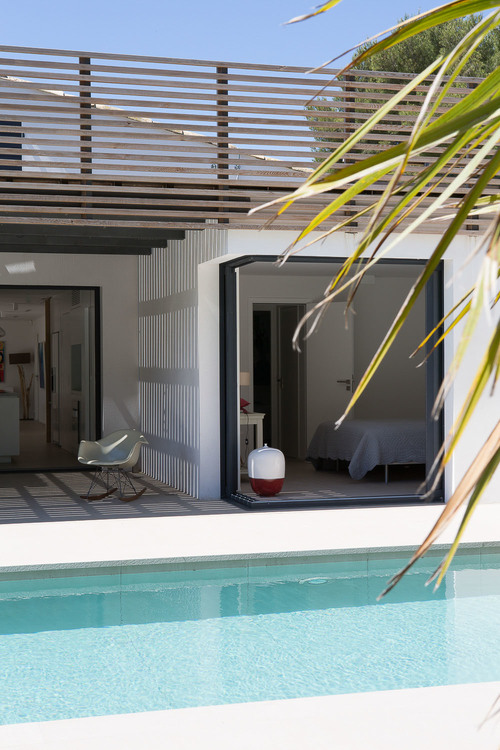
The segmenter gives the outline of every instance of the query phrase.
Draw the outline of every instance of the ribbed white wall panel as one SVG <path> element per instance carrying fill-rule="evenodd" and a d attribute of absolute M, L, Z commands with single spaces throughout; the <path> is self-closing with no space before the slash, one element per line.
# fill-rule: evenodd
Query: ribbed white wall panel
<path fill-rule="evenodd" d="M 198 347 L 198 265 L 227 253 L 227 230 L 208 229 L 188 232 L 184 241 L 170 241 L 167 248 L 153 249 L 151 256 L 139 256 L 139 364 L 141 427 L 150 443 L 142 451 L 142 469 L 149 475 L 191 495 L 197 496 L 199 491 L 200 441 Z"/>

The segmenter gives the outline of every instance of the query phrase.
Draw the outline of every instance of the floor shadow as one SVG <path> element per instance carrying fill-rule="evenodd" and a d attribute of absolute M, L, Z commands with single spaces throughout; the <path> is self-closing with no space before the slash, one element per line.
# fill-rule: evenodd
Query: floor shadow
<path fill-rule="evenodd" d="M 90 474 L 83 472 L 49 472 L 45 473 L 0 474 L 0 524 L 109 519 L 199 515 L 249 512 L 242 508 L 220 499 L 208 500 L 199 500 L 179 492 L 157 481 L 142 475 L 133 478 L 138 488 L 146 487 L 146 491 L 140 498 L 129 503 L 123 502 L 117 497 L 113 495 L 98 501 L 89 502 L 81 498 L 88 490 L 90 482 Z"/>
<path fill-rule="evenodd" d="M 145 487 L 146 491 L 140 498 L 129 503 L 123 502 L 115 495 L 96 501 L 90 502 L 82 498 L 88 491 L 91 479 L 87 471 L 66 471 L 58 472 L 0 473 L 0 524 L 12 524 L 62 521 L 207 515 L 236 513 L 275 512 L 286 511 L 287 507 L 256 507 L 251 509 L 222 499 L 202 500 L 191 497 L 149 477 L 142 475 L 133 476 L 138 489 Z M 357 507 L 356 494 L 364 483 L 351 480 L 345 473 L 317 472 L 307 462 L 289 462 L 287 466 L 287 480 L 279 497 L 285 503 L 292 498 L 305 508 L 314 506 L 314 500 L 320 498 L 331 498 L 335 505 L 344 501 L 346 507 Z M 408 491 L 419 484 L 412 471 L 401 470 L 401 476 L 394 475 L 388 486 L 375 470 L 367 479 L 363 494 L 371 495 L 375 504 L 387 505 L 387 494 L 395 494 L 403 488 Z M 246 477 L 242 482 L 242 492 L 254 495 Z"/>

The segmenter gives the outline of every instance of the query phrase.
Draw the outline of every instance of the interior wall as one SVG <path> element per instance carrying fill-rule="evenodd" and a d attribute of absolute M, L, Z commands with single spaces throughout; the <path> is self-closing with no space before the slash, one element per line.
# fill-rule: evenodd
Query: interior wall
<path fill-rule="evenodd" d="M 266 303 L 279 304 L 305 304 L 308 310 L 311 306 L 310 301 L 321 298 L 329 279 L 325 276 L 294 276 L 276 275 L 270 263 L 270 276 L 240 273 L 239 293 L 240 297 L 240 370 L 250 372 L 250 386 L 241 388 L 241 396 L 250 402 L 249 410 L 253 410 L 253 352 L 252 319 L 253 305 Z M 302 344 L 303 352 L 307 351 L 306 360 L 306 422 L 307 426 L 306 445 L 310 441 L 321 415 L 329 414 L 333 420 L 342 414 L 337 405 L 337 386 L 325 390 L 323 381 L 328 369 L 324 361 L 332 356 L 332 345 L 328 324 L 321 325 L 312 338 Z"/>
<path fill-rule="evenodd" d="M 57 286 L 79 287 L 94 286 L 101 289 L 101 332 L 103 409 L 102 420 L 104 434 L 126 427 L 137 427 L 139 422 L 138 375 L 138 302 L 137 295 L 138 275 L 137 258 L 133 256 L 109 256 L 45 253 L 32 255 L 20 253 L 0 253 L 0 271 L 2 283 L 9 285 L 29 286 L 33 285 L 50 287 Z"/>
<path fill-rule="evenodd" d="M 496 422 L 500 411 L 500 390 L 497 386 L 493 393 L 488 383 L 475 415 L 468 425 L 454 455 L 445 468 L 445 500 L 449 499 L 456 488 L 465 470 Z M 475 280 L 477 272 L 477 260 L 473 257 L 483 238 L 459 234 L 454 240 L 447 252 L 444 263 L 445 274 L 444 285 L 444 310 L 449 310 L 457 303 Z M 485 312 L 475 333 L 473 342 L 461 368 L 460 372 L 445 401 L 444 410 L 445 434 L 449 431 L 458 415 L 465 396 L 472 382 L 478 361 L 483 351 L 482 347 L 491 335 L 497 322 L 500 309 L 489 313 Z M 264 230 L 258 234 L 248 230 L 235 230 L 230 232 L 228 243 L 228 252 L 243 256 L 278 255 L 296 239 L 296 232 Z M 396 246 L 388 254 L 388 259 L 425 260 L 429 258 L 440 239 L 440 234 L 419 234 L 406 236 L 404 242 Z M 355 233 L 339 232 L 302 251 L 302 256 L 345 257 L 355 249 L 358 237 Z M 444 345 L 445 372 L 450 365 L 457 347 L 462 328 L 459 324 L 446 338 Z M 481 498 L 481 502 L 500 502 L 500 471 L 497 471 Z"/>
<path fill-rule="evenodd" d="M 408 361 L 408 356 L 425 335 L 425 305 L 422 299 L 410 317 L 380 373 L 373 381 L 355 413 L 358 418 L 425 418 L 425 368 L 416 368 L 415 360 Z M 251 265 L 240 274 L 240 370 L 253 372 L 252 340 L 252 311 L 254 303 L 308 303 L 312 300 L 321 298 L 329 280 L 328 276 L 278 276 L 270 263 L 270 275 L 250 274 Z M 406 294 L 411 282 L 408 278 L 376 278 L 375 283 L 362 286 L 355 302 L 356 313 L 350 323 L 354 329 L 354 381 L 359 380 Z M 310 440 L 319 422 L 340 417 L 350 395 L 345 393 L 343 402 L 339 406 L 339 384 L 328 381 L 328 374 L 341 354 L 332 338 L 330 322 L 326 318 L 311 338 L 305 342 L 304 349 L 307 353 L 307 444 Z M 253 404 L 253 384 L 241 388 L 241 396 Z M 351 373 L 342 371 L 342 378 L 350 377 Z"/>
<path fill-rule="evenodd" d="M 425 336 L 425 298 L 421 295 L 386 357 L 356 407 L 355 416 L 359 418 L 400 418 L 423 419 L 425 414 L 426 385 L 425 380 L 425 367 L 416 367 L 423 357 L 408 358 Z M 375 277 L 371 285 L 360 286 L 354 301 L 355 321 L 354 371 L 355 381 L 359 381 L 384 337 L 407 294 L 411 281 L 406 278 L 383 278 Z"/>

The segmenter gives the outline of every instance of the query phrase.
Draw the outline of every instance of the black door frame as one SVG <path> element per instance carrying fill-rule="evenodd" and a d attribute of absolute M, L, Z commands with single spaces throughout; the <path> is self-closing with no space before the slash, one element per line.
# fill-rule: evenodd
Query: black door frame
<path fill-rule="evenodd" d="M 101 287 L 97 286 L 81 285 L 76 284 L 72 285 L 24 285 L 0 284 L 0 289 L 18 290 L 59 291 L 69 291 L 73 290 L 92 291 L 94 295 L 94 330 L 95 352 L 95 421 L 96 439 L 102 438 L 102 416 L 103 408 L 102 385 L 102 349 L 101 326 Z M 41 468 L 15 468 L 5 463 L 5 468 L 0 468 L 0 473 L 26 473 L 39 472 Z M 67 467 L 55 468 L 51 467 L 51 471 L 73 471 L 76 469 Z M 46 378 L 46 387 L 50 387 L 50 378 Z M 81 466 L 83 472 L 87 467 Z"/>
<path fill-rule="evenodd" d="M 238 353 L 237 269 L 255 262 L 276 263 L 278 256 L 265 255 L 241 256 L 222 264 L 219 271 L 220 313 L 220 458 L 221 498 L 241 500 L 250 507 L 283 507 L 287 505 L 296 507 L 300 502 L 288 501 L 284 502 L 276 498 L 266 501 L 245 502 L 245 496 L 239 496 L 237 490 L 239 483 L 239 461 L 238 446 L 239 442 L 238 373 L 237 369 Z M 444 420 L 442 411 L 437 419 L 432 418 L 431 411 L 444 375 L 444 352 L 442 344 L 429 358 L 426 365 L 426 469 L 428 474 L 444 438 Z M 441 262 L 426 286 L 425 313 L 427 331 L 432 331 L 443 317 L 444 303 L 444 284 L 443 263 Z M 349 506 L 360 505 L 386 505 L 388 500 L 393 504 L 419 504 L 425 501 L 444 502 L 444 482 L 442 478 L 437 487 L 423 500 L 421 496 L 407 497 L 389 496 L 349 498 Z M 343 263 L 345 257 L 291 257 L 286 263 Z M 417 259 L 380 259 L 381 264 L 424 265 L 426 261 Z M 301 505 L 337 506 L 345 501 L 323 499 L 300 501 Z M 427 488 L 432 481 L 432 476 L 427 475 Z M 433 341 L 427 343 L 427 352 L 432 348 Z"/>

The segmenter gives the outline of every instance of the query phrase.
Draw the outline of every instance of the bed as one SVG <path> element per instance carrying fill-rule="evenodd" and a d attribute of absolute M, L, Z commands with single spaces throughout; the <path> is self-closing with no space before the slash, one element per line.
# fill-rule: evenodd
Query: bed
<path fill-rule="evenodd" d="M 426 460 L 426 432 L 425 421 L 404 419 L 394 420 L 353 420 L 347 420 L 336 430 L 334 421 L 323 422 L 317 428 L 308 448 L 308 458 L 317 469 L 327 468 L 330 460 L 343 460 L 349 462 L 348 468 L 350 476 L 356 480 L 362 479 L 367 472 L 379 465 L 386 465 L 386 482 L 387 480 L 387 466 L 391 464 L 402 464 L 413 463 L 424 464 Z"/>

